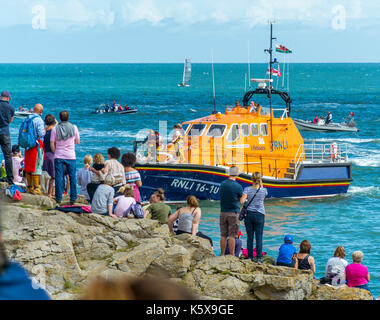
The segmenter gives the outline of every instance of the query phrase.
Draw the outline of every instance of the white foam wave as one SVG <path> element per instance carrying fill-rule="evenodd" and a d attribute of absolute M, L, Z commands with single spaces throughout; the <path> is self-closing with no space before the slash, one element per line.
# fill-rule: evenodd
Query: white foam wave
<path fill-rule="evenodd" d="M 379 187 L 371 186 L 366 187 L 350 186 L 348 190 L 348 193 L 352 194 L 361 193 L 365 193 L 367 194 L 372 193 L 376 193 L 380 191 L 380 189 Z"/>
<path fill-rule="evenodd" d="M 352 158 L 351 161 L 356 165 L 362 167 L 379 167 L 380 165 L 380 154 L 374 154 L 366 157 Z"/>
<path fill-rule="evenodd" d="M 310 141 L 321 142 L 332 142 L 336 141 L 339 142 L 358 143 L 356 144 L 363 143 L 376 142 L 380 142 L 380 138 L 369 139 L 351 138 L 318 138 L 316 139 L 305 139 L 305 141 L 310 142 Z"/>

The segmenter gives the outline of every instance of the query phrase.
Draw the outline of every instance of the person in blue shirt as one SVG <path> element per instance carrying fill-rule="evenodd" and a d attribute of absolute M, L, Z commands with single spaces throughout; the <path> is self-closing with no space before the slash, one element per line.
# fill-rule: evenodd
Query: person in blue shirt
<path fill-rule="evenodd" d="M 38 284 L 32 282 L 32 280 L 29 276 L 25 269 L 19 264 L 17 262 L 9 261 L 5 252 L 4 244 L 2 240 L 1 227 L 0 225 L 0 300 L 51 300 L 51 299 L 47 292 L 43 289 L 38 286 Z"/>
<path fill-rule="evenodd" d="M 295 247 L 293 245 L 293 237 L 290 235 L 286 235 L 284 238 L 284 244 L 281 245 L 279 251 L 279 255 L 277 259 L 276 265 L 279 266 L 284 266 L 294 268 L 292 267 L 297 268 L 297 261 L 296 257 L 297 251 Z"/>
<path fill-rule="evenodd" d="M 243 194 L 243 189 L 241 185 L 235 180 L 239 174 L 239 170 L 236 166 L 232 166 L 229 170 L 229 178 L 221 183 L 220 188 L 220 204 L 221 208 L 220 219 L 220 223 L 221 239 L 220 241 L 221 255 L 224 255 L 226 250 L 227 244 L 227 237 L 228 239 L 228 246 L 230 250 L 230 255 L 235 255 L 235 238 L 237 238 L 240 226 L 240 222 L 238 218 L 240 210 L 240 200 Z"/>

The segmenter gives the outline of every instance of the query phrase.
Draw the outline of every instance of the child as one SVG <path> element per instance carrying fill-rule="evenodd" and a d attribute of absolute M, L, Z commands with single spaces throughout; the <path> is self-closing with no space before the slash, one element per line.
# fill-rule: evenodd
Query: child
<path fill-rule="evenodd" d="M 14 182 L 17 183 L 21 183 L 23 178 L 21 173 L 22 171 L 22 165 L 24 161 L 24 159 L 21 153 L 20 148 L 18 145 L 13 145 L 12 148 L 12 160 L 13 172 Z"/>
<path fill-rule="evenodd" d="M 114 183 L 114 179 L 112 175 L 109 174 L 104 177 L 104 183 L 99 185 L 99 186 L 96 190 L 91 203 L 91 212 L 103 215 L 107 215 L 115 219 L 119 218 L 113 214 L 113 200 L 115 192 L 112 186 Z"/>
<path fill-rule="evenodd" d="M 279 266 L 283 266 L 292 267 L 290 268 L 296 267 L 295 265 L 297 261 L 296 256 L 297 252 L 296 248 L 292 245 L 293 243 L 293 237 L 290 235 L 286 235 L 284 238 L 284 244 L 282 244 L 279 250 L 279 256 L 278 256 L 276 265 Z"/>
<path fill-rule="evenodd" d="M 87 190 L 89 197 L 90 202 L 91 202 L 95 192 L 97 188 L 102 182 L 101 177 L 95 173 L 95 171 L 99 171 L 103 169 L 105 165 L 104 164 L 104 158 L 102 154 L 98 153 L 96 155 L 95 153 L 94 158 L 93 157 L 94 162 L 93 166 L 88 169 L 93 173 L 91 176 L 91 181 L 87 186 Z"/>
<path fill-rule="evenodd" d="M 77 173 L 77 182 L 80 187 L 80 192 L 78 193 L 85 196 L 87 200 L 91 200 L 87 191 L 87 186 L 91 181 L 91 176 L 94 174 L 90 171 L 90 167 L 93 161 L 92 156 L 88 154 L 84 157 L 83 161 L 84 165 L 84 168 L 80 169 Z"/>
<path fill-rule="evenodd" d="M 5 160 L 2 160 L 1 173 L 1 178 L 5 178 L 6 176 L 5 164 Z"/>
<path fill-rule="evenodd" d="M 125 212 L 131 205 L 136 203 L 136 201 L 134 197 L 134 193 L 133 188 L 129 185 L 128 184 L 121 188 L 120 188 L 119 192 L 123 194 L 122 195 L 115 198 L 113 202 L 116 205 L 114 209 L 114 214 L 119 217 L 123 217 Z M 133 215 L 130 216 L 128 213 L 128 218 L 132 217 L 133 219 Z"/>

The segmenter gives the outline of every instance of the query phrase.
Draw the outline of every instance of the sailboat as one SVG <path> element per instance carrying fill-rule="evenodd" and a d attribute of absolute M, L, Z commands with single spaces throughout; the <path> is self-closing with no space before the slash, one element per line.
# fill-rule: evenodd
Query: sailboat
<path fill-rule="evenodd" d="M 190 86 L 189 81 L 190 83 L 191 73 L 191 63 L 190 59 L 185 58 L 184 69 L 183 73 L 183 77 L 182 81 L 177 85 L 180 87 L 188 87 Z"/>

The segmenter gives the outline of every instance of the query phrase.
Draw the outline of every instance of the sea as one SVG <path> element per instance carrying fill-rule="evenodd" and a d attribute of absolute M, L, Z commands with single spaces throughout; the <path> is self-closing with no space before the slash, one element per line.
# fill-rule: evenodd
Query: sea
<path fill-rule="evenodd" d="M 371 277 L 369 287 L 376 298 L 380 293 L 380 169 L 380 68 L 380 64 L 369 63 L 345 64 L 292 63 L 283 73 L 287 78 L 278 78 L 274 83 L 275 88 L 288 88 L 292 103 L 291 117 L 311 120 L 316 116 L 325 116 L 329 110 L 332 114 L 334 122 L 341 122 L 350 112 L 354 112 L 359 132 L 355 133 L 332 133 L 300 132 L 307 143 L 330 144 L 334 142 L 347 143 L 349 159 L 352 163 L 353 180 L 347 194 L 323 199 L 297 200 L 269 200 L 265 201 L 266 213 L 263 246 L 266 253 L 276 258 L 285 234 L 293 235 L 296 248 L 305 238 L 311 242 L 311 254 L 316 260 L 316 279 L 324 276 L 326 262 L 332 256 L 337 246 L 344 246 L 348 263 L 352 262 L 351 254 L 360 249 L 364 254 L 363 264 L 367 266 Z M 57 117 L 62 109 L 70 112 L 70 121 L 78 126 L 82 142 L 77 148 L 77 166 L 81 168 L 84 155 L 101 152 L 106 157 L 108 148 L 114 146 L 120 148 L 122 153 L 132 151 L 136 136 L 150 128 L 158 130 L 160 121 L 166 121 L 169 135 L 174 124 L 210 114 L 214 109 L 212 70 L 211 64 L 192 64 L 191 87 L 177 87 L 178 83 L 182 80 L 183 64 L 0 64 L 0 90 L 10 90 L 12 97 L 11 104 L 17 108 L 21 106 L 31 108 L 37 103 L 42 103 L 44 107 L 43 117 L 50 112 Z M 224 113 L 227 105 L 233 106 L 236 100 L 242 100 L 245 90 L 249 90 L 247 64 L 218 64 L 214 64 L 215 90 L 215 109 Z M 220 207 L 217 201 L 201 201 L 202 216 L 199 229 L 213 238 L 215 254 L 220 255 L 219 214 Z M 107 114 L 103 115 L 91 114 L 96 108 L 114 101 L 139 109 L 137 113 L 126 115 Z M 267 64 L 250 64 L 250 78 L 264 78 Z M 12 145 L 17 143 L 18 129 L 22 120 L 16 119 L 11 125 Z M 242 223 L 243 245 L 246 248 L 246 232 Z M 281 101 L 274 101 L 274 107 L 281 106 Z"/>

